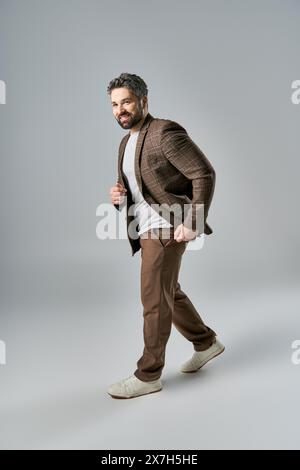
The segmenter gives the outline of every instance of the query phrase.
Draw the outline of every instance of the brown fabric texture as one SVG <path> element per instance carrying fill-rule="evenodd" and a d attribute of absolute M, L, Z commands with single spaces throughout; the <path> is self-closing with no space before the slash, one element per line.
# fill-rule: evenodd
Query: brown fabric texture
<path fill-rule="evenodd" d="M 161 375 L 165 362 L 165 352 L 168 339 L 171 331 L 172 323 L 183 336 L 193 344 L 195 350 L 200 351 L 207 349 L 215 339 L 216 333 L 205 325 L 199 314 L 186 294 L 182 291 L 178 280 L 182 257 L 189 242 L 177 242 L 174 237 L 174 229 L 162 228 L 160 229 L 151 229 L 140 236 L 141 252 L 141 299 L 143 306 L 143 328 L 144 348 L 143 353 L 137 363 L 137 368 L 134 373 L 139 379 L 147 382 L 158 379 Z"/>
<path fill-rule="evenodd" d="M 188 219 L 192 222 L 194 228 L 196 217 L 203 214 L 203 228 L 197 236 L 203 233 L 208 235 L 214 232 L 206 221 L 214 192 L 215 184 L 215 172 L 211 164 L 199 147 L 192 141 L 187 132 L 182 126 L 174 121 L 157 118 L 148 113 L 140 130 L 137 141 L 135 156 L 135 174 L 140 191 L 148 204 L 156 210 L 155 204 L 160 205 L 164 204 L 162 212 L 158 212 L 161 216 L 170 215 L 167 219 L 175 228 L 181 223 Z M 142 247 L 136 230 L 130 230 L 135 217 L 129 213 L 129 208 L 133 203 L 127 178 L 122 169 L 125 147 L 130 135 L 129 131 L 122 140 L 119 147 L 118 168 L 118 180 L 127 190 L 127 196 L 124 204 L 119 205 L 115 204 L 116 209 L 120 210 L 126 205 L 127 234 L 132 250 L 132 256 Z M 167 208 L 174 204 L 178 204 L 182 209 L 181 214 L 174 214 Z M 191 210 L 187 215 L 184 211 L 184 204 L 191 204 Z"/>

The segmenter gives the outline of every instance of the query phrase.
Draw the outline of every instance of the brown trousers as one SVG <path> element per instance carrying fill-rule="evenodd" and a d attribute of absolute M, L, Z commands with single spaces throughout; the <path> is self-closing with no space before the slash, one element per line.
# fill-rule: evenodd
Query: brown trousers
<path fill-rule="evenodd" d="M 214 342 L 216 334 L 213 330 L 206 326 L 190 300 L 180 287 L 178 279 L 182 256 L 185 251 L 188 242 L 177 242 L 174 237 L 174 227 L 168 228 L 151 229 L 140 236 L 141 252 L 141 299 L 143 306 L 144 326 L 143 324 L 144 349 L 141 357 L 138 361 L 135 376 L 144 381 L 152 381 L 160 378 L 165 362 L 165 355 L 166 345 L 171 331 L 172 323 L 181 334 L 188 340 L 193 343 L 194 350 L 199 351 L 205 350 Z"/>

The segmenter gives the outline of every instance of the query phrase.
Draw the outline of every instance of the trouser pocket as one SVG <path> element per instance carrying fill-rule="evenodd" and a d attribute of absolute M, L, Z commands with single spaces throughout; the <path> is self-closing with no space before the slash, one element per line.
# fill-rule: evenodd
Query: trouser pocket
<path fill-rule="evenodd" d="M 186 243 L 188 242 L 183 241 L 179 242 L 174 238 L 174 234 L 173 234 L 169 237 L 171 238 L 165 238 L 162 236 L 158 237 L 159 240 L 162 246 L 165 248 L 175 244 L 177 245 Z"/>
<path fill-rule="evenodd" d="M 158 237 L 158 239 L 160 243 L 164 248 L 170 244 L 173 242 L 171 241 L 175 241 L 174 238 L 168 238 L 170 239 L 166 238 Z"/>

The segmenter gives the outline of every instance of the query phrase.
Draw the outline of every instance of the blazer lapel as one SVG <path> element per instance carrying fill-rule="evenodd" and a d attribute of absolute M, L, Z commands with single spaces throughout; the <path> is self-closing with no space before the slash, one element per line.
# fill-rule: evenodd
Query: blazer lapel
<path fill-rule="evenodd" d="M 118 161 L 118 182 L 120 182 L 124 187 L 128 186 L 127 181 L 127 179 L 124 174 L 122 168 L 124 154 L 126 145 L 128 140 L 130 136 L 130 133 L 128 133 L 122 140 L 120 148 L 120 151 Z M 124 179 L 126 179 L 126 184 L 124 183 Z"/>

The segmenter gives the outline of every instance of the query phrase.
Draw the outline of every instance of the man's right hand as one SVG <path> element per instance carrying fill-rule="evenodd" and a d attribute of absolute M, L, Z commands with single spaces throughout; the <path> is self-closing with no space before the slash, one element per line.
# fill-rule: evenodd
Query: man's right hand
<path fill-rule="evenodd" d="M 127 190 L 121 183 L 117 182 L 116 185 L 111 188 L 110 191 L 111 200 L 113 204 L 122 204 L 124 200 L 124 195 L 126 194 Z"/>

